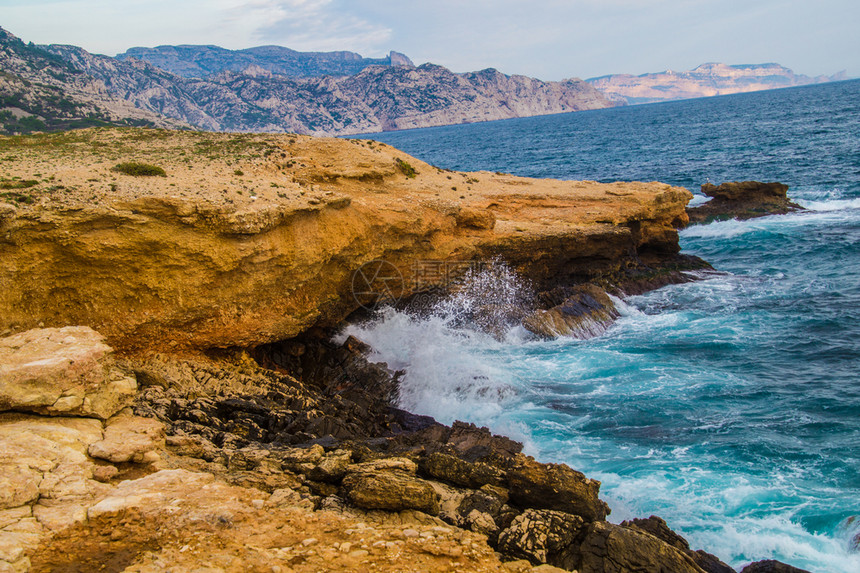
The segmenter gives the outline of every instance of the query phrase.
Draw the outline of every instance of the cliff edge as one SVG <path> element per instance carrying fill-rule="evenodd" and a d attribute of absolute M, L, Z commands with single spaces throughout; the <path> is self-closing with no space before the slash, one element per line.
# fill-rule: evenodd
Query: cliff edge
<path fill-rule="evenodd" d="M 239 135 L 104 128 L 0 139 L 6 174 L 0 196 L 0 332 L 15 332 L 41 326 L 90 325 L 118 349 L 200 349 L 254 346 L 291 338 L 314 327 L 332 327 L 366 303 L 356 294 L 375 289 L 355 288 L 356 273 L 367 264 L 383 262 L 398 279 L 393 296 L 399 299 L 443 285 L 446 277 L 425 270 L 445 260 L 469 264 L 498 258 L 542 289 L 593 280 L 616 285 L 676 259 L 678 248 L 676 227 L 686 222 L 689 191 L 659 183 L 600 183 L 528 179 L 500 173 L 459 173 L 436 168 L 385 145 L 371 141 L 323 139 L 290 135 Z M 128 175 L 116 167 L 129 161 L 162 168 L 164 176 Z"/>

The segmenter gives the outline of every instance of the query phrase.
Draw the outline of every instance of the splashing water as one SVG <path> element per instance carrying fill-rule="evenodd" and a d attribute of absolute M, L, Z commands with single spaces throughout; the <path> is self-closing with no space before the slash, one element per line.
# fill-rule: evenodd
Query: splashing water
<path fill-rule="evenodd" d="M 564 462 L 602 481 L 601 495 L 611 504 L 613 521 L 658 514 L 691 542 L 738 568 L 753 560 L 778 559 L 818 573 L 860 572 L 860 558 L 853 541 L 860 531 L 860 243 L 860 81 L 805 88 L 503 122 L 385 134 L 378 138 L 445 168 L 494 170 L 527 175 L 604 180 L 658 180 L 695 189 L 701 182 L 753 179 L 788 183 L 790 196 L 809 211 L 746 221 L 725 221 L 682 231 L 682 250 L 706 258 L 720 272 L 702 274 L 696 282 L 672 286 L 617 302 L 621 317 L 609 330 L 592 340 L 539 340 L 503 321 L 502 336 L 489 334 L 456 309 L 483 307 L 488 299 L 477 291 L 421 317 L 387 309 L 374 321 L 348 329 L 374 347 L 374 358 L 404 371 L 401 406 L 447 423 L 458 419 L 482 425 L 525 442 L 528 451 L 543 460 Z"/>

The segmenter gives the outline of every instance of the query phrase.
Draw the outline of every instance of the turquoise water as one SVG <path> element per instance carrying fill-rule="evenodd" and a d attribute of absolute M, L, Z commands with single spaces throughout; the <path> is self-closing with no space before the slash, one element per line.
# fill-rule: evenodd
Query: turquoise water
<path fill-rule="evenodd" d="M 502 342 L 463 326 L 450 306 L 428 318 L 385 309 L 374 322 L 350 329 L 374 347 L 377 358 L 407 371 L 402 387 L 402 406 L 444 421 L 467 420 L 520 439 L 540 459 L 566 462 L 603 482 L 602 495 L 613 509 L 611 521 L 658 513 L 692 542 L 738 568 L 753 560 L 775 558 L 815 572 L 860 572 L 860 554 L 850 551 L 849 541 L 860 529 L 845 526 L 847 517 L 860 514 L 860 215 L 860 81 L 802 88 L 499 122 L 391 133 L 373 136 L 438 166 L 453 169 L 502 171 L 524 175 L 570 179 L 665 181 L 697 191 L 701 182 L 750 179 L 783 181 L 808 212 L 742 222 L 728 221 L 682 231 L 682 250 L 704 257 L 718 270 L 693 282 L 623 299 L 623 317 L 601 337 L 585 341 L 539 341 L 514 328 Z"/>

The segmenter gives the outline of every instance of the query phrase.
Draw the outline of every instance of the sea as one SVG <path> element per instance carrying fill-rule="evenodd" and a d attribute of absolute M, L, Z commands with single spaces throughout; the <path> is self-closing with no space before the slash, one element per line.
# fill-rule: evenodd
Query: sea
<path fill-rule="evenodd" d="M 690 189 L 701 204 L 701 184 L 741 180 L 778 181 L 789 185 L 789 196 L 807 209 L 792 214 L 690 227 L 680 232 L 682 251 L 707 259 L 717 272 L 698 274 L 697 280 L 617 300 L 623 316 L 602 335 L 589 339 L 536 340 L 518 326 L 493 336 L 457 318 L 457 303 L 419 314 L 384 307 L 370 320 L 347 328 L 374 348 L 374 358 L 403 371 L 400 406 L 448 424 L 460 419 L 518 439 L 539 460 L 565 463 L 602 482 L 601 495 L 611 506 L 610 522 L 659 514 L 695 548 L 704 548 L 739 570 L 750 561 L 774 558 L 817 573 L 860 573 L 860 551 L 851 540 L 860 533 L 860 80 L 812 86 L 512 120 L 364 135 L 397 147 L 437 167 L 466 171 L 497 171 L 532 177 L 603 181 L 660 181 Z"/>

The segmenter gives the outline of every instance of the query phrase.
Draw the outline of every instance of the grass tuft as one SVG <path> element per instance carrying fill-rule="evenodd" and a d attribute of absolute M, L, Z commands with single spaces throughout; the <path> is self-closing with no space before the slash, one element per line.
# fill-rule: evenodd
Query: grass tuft
<path fill-rule="evenodd" d="M 165 177 L 166 173 L 163 168 L 150 164 L 139 162 L 123 162 L 113 167 L 112 170 L 124 174 L 134 176 L 160 176 Z"/>

